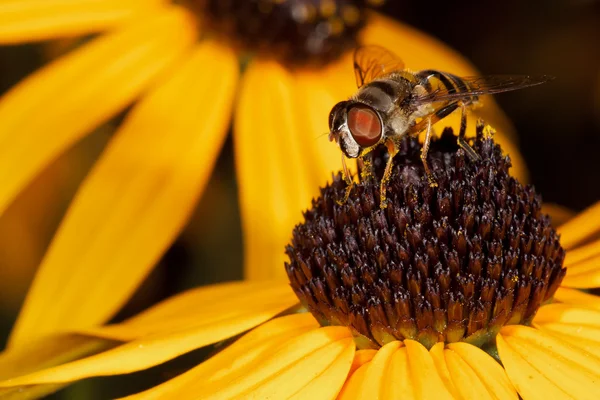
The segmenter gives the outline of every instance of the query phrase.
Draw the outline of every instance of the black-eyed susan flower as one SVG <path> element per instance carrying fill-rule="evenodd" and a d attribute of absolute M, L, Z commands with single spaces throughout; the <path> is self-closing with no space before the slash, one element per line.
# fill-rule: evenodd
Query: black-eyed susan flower
<path fill-rule="evenodd" d="M 291 229 L 308 205 L 316 187 L 339 167 L 339 153 L 326 139 L 328 111 L 333 104 L 355 91 L 349 47 L 357 43 L 382 44 L 403 57 L 410 69 L 434 67 L 463 75 L 473 75 L 473 68 L 452 51 L 436 41 L 408 27 L 367 11 L 363 1 L 243 1 L 95 0 L 5 0 L 0 3 L 0 45 L 83 36 L 82 45 L 45 66 L 13 87 L 0 100 L 0 213 L 45 166 L 102 123 L 133 105 L 105 150 L 78 191 L 38 271 L 10 339 L 10 346 L 22 345 L 32 339 L 55 332 L 89 327 L 106 322 L 126 301 L 181 230 L 203 190 L 233 116 L 234 140 L 244 235 L 246 274 L 249 279 L 283 276 L 281 250 Z M 491 102 L 482 111 L 504 134 L 511 129 Z"/>
<path fill-rule="evenodd" d="M 293 232 L 285 267 L 290 283 L 280 282 L 222 284 L 187 292 L 168 300 L 123 323 L 79 331 L 78 340 L 91 346 L 116 346 L 108 339 L 125 343 L 95 355 L 0 382 L 5 394 L 40 392 L 87 377 L 122 374 L 154 366 L 197 348 L 249 331 L 195 368 L 128 399 L 189 398 L 218 399 L 249 398 L 268 399 L 518 399 L 595 399 L 600 390 L 600 298 L 577 289 L 598 286 L 600 274 L 600 241 L 574 248 L 576 244 L 600 231 L 598 203 L 563 227 L 560 236 L 541 211 L 541 200 L 532 187 L 523 185 L 509 174 L 510 160 L 480 126 L 473 147 L 482 159 L 470 162 L 449 132 L 433 142 L 430 150 L 431 166 L 439 187 L 430 187 L 420 160 L 420 145 L 416 139 L 406 139 L 397 157 L 389 186 L 389 201 L 385 210 L 379 207 L 379 178 L 383 170 L 385 153 L 375 156 L 371 178 L 365 174 L 343 205 L 337 203 L 345 195 L 345 184 L 340 175 L 324 188 Z M 37 356 L 50 362 L 60 340 L 75 340 L 75 333 L 35 342 L 28 353 L 44 347 L 47 353 Z M 0 366 L 22 359 L 27 350 L 17 348 L 0 357 Z M 298 299 L 306 311 L 298 313 Z"/>

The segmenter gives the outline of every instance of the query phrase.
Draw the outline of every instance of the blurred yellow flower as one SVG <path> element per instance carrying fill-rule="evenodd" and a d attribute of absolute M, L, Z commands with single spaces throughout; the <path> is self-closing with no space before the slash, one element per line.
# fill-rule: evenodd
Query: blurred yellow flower
<path fill-rule="evenodd" d="M 81 186 L 70 207 L 39 268 L 9 341 L 12 347 L 55 332 L 83 329 L 106 322 L 127 300 L 182 229 L 204 189 L 234 113 L 234 138 L 240 202 L 243 221 L 246 276 L 250 279 L 282 276 L 283 249 L 290 231 L 316 193 L 315 189 L 339 167 L 339 150 L 321 135 L 327 131 L 327 114 L 334 103 L 352 94 L 355 88 L 349 52 L 322 68 L 290 67 L 261 54 L 250 61 L 240 78 L 238 51 L 211 30 L 198 7 L 186 7 L 167 0 L 5 0 L 0 3 L 0 43 L 12 44 L 101 33 L 80 47 L 45 66 L 15 86 L 0 99 L 0 212 L 52 161 L 95 128 L 133 104 L 132 109 Z M 358 42 L 380 44 L 401 55 L 411 69 L 433 67 L 462 75 L 472 75 L 475 71 L 465 60 L 442 44 L 406 26 L 372 12 L 358 37 Z M 525 173 L 517 152 L 501 135 L 509 133 L 511 128 L 492 101 L 479 113 L 500 130 L 499 139 L 512 157 L 519 177 Z M 320 12 L 331 13 L 325 6 Z"/>

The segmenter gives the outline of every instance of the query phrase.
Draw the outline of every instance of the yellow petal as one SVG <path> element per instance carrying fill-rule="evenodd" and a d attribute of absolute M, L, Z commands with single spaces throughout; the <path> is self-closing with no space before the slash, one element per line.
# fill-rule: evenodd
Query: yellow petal
<path fill-rule="evenodd" d="M 432 398 L 439 399 L 453 399 L 452 395 L 447 389 L 437 371 L 432 357 L 425 347 L 417 341 L 411 340 L 405 340 L 404 343 L 407 349 L 409 360 L 411 374 L 417 399 L 428 399 Z"/>
<path fill-rule="evenodd" d="M 569 250 L 566 254 L 564 265 L 568 267 L 572 266 L 577 265 L 582 261 L 586 261 L 592 258 L 600 257 L 600 240 L 595 241 L 583 246 L 579 246 Z M 600 262 L 600 260 L 597 261 Z"/>
<path fill-rule="evenodd" d="M 131 20 L 135 17 L 146 17 L 145 13 L 156 7 L 165 0 L 2 0 L 0 4 L 0 44 L 6 44 L 49 39 L 70 36 L 82 35 L 104 30 Z"/>
<path fill-rule="evenodd" d="M 226 399 L 236 397 L 257 399 L 272 398 L 286 398 L 310 384 L 311 380 L 317 377 L 333 364 L 340 357 L 345 360 L 346 374 L 349 369 L 352 361 L 354 344 L 349 330 L 344 327 L 327 327 L 310 331 L 283 344 L 279 349 L 262 361 L 255 364 L 251 368 L 227 374 L 207 383 L 203 388 L 202 394 L 204 399 Z M 333 398 L 342 386 L 346 376 L 338 376 L 337 380 L 329 383 L 332 387 Z"/>
<path fill-rule="evenodd" d="M 207 360 L 198 366 L 164 383 L 146 391 L 128 397 L 129 400 L 171 398 L 185 399 L 190 398 L 196 398 L 208 381 L 219 379 L 226 375 L 241 371 L 247 370 L 266 358 L 275 350 L 288 341 L 318 327 L 316 320 L 308 313 L 290 315 L 274 319 L 254 329 L 225 349 Z"/>
<path fill-rule="evenodd" d="M 83 184 L 64 220 L 42 264 L 30 291 L 12 337 L 13 343 L 50 332 L 83 328 L 104 322 L 114 314 L 130 296 L 185 224 L 207 180 L 227 130 L 238 71 L 236 58 L 230 50 L 206 41 L 189 55 L 189 59 L 174 71 L 170 79 L 151 93 L 136 107 Z M 199 95 L 182 97 L 181 93 L 195 93 Z M 68 277 L 67 285 L 57 277 Z M 46 307 L 51 300 L 53 307 Z"/>
<path fill-rule="evenodd" d="M 597 254 L 580 261 L 574 262 L 570 260 L 565 260 L 569 263 L 564 263 L 567 268 L 567 275 L 578 275 L 584 273 L 593 272 L 600 269 L 600 254 Z"/>
<path fill-rule="evenodd" d="M 17 85 L 0 99 L 0 182 L 0 213 L 41 169 L 83 136 L 131 103 L 156 77 L 176 60 L 196 37 L 196 27 L 190 15 L 177 8 L 173 8 L 151 18 L 95 40 L 38 71 Z"/>
<path fill-rule="evenodd" d="M 600 358 L 600 328 L 574 324 L 556 323 L 546 323 L 544 324 L 534 324 L 535 327 L 548 333 L 560 340 L 579 348 L 599 358 Z"/>
<path fill-rule="evenodd" d="M 303 137 L 302 148 L 298 150 L 304 154 L 305 164 L 304 168 L 311 172 L 315 186 L 323 186 L 325 182 L 331 181 L 332 175 L 342 169 L 341 158 L 342 154 L 338 144 L 328 141 L 328 117 L 333 106 L 338 102 L 346 99 L 356 91 L 356 87 L 350 54 L 346 54 L 342 59 L 319 70 L 301 70 L 295 73 L 298 102 L 298 113 L 304 117 L 301 118 Z M 348 165 L 354 174 L 356 170 L 356 163 L 352 160 L 347 160 Z"/>
<path fill-rule="evenodd" d="M 361 398 L 370 398 L 374 399 L 385 398 L 385 391 L 394 384 L 389 381 L 389 373 L 388 369 L 390 365 L 393 354 L 402 346 L 402 342 L 398 341 L 393 341 L 380 348 L 369 364 L 369 366 L 361 388 Z"/>
<path fill-rule="evenodd" d="M 447 390 L 451 393 L 454 398 L 459 399 L 461 398 L 452 378 L 452 376 L 449 370 L 446 362 L 445 355 L 444 343 L 438 341 L 430 350 L 431 356 L 436 368 L 436 370 Z"/>
<path fill-rule="evenodd" d="M 520 395 L 526 400 L 533 399 L 564 398 L 595 399 L 600 391 L 600 360 L 592 355 L 558 340 L 545 332 L 528 327 L 515 325 L 505 326 L 497 337 L 498 351 L 508 376 L 515 386 Z"/>
<path fill-rule="evenodd" d="M 478 74 L 476 70 L 464 57 L 441 42 L 411 27 L 376 13 L 373 13 L 361 35 L 360 40 L 362 44 L 370 44 L 383 45 L 401 58 L 409 70 L 436 69 L 453 73 L 461 76 L 472 76 Z M 477 118 L 482 118 L 497 130 L 494 139 L 502 145 L 504 152 L 510 155 L 513 166 L 510 172 L 522 182 L 527 182 L 527 172 L 524 161 L 513 141 L 516 137 L 513 126 L 491 97 L 488 96 L 482 100 L 484 106 L 469 114 L 467 132 L 468 136 L 474 135 Z M 458 111 L 445 118 L 439 125 L 440 133 L 442 127 L 451 126 L 456 130 L 460 125 L 460 115 Z"/>
<path fill-rule="evenodd" d="M 558 228 L 558 231 L 561 236 L 561 245 L 566 249 L 572 249 L 579 243 L 589 238 L 600 231 L 600 202 L 597 202 Z"/>
<path fill-rule="evenodd" d="M 539 309 L 533 321 L 538 324 L 552 322 L 558 322 L 570 324 L 580 324 L 600 328 L 600 311 L 588 308 L 577 307 L 566 304 L 555 303 L 544 306 Z"/>
<path fill-rule="evenodd" d="M 390 342 L 377 351 L 372 360 L 359 367 L 345 384 L 338 398 L 339 400 L 370 399 L 377 400 L 403 398 L 414 398 L 414 388 L 411 381 L 412 380 L 407 350 L 401 342 Z"/>
<path fill-rule="evenodd" d="M 349 375 L 352 375 L 358 368 L 372 360 L 375 355 L 377 354 L 377 350 L 373 349 L 364 349 L 362 350 L 357 350 L 350 370 Z"/>
<path fill-rule="evenodd" d="M 9 348 L 0 354 L 0 380 L 16 377 L 64 363 L 117 346 L 120 343 L 100 338 L 75 334 L 61 334 L 42 338 L 34 341 L 24 346 Z M 46 385 L 0 389 L 0 398 L 23 399 L 40 398 L 61 389 L 65 384 L 48 384 Z"/>
<path fill-rule="evenodd" d="M 389 367 L 386 376 L 384 377 L 385 381 L 383 383 L 385 389 L 380 400 L 418 399 L 416 389 L 413 383 L 413 375 L 410 366 L 409 354 L 406 347 L 401 347 L 392 355 Z M 367 394 L 367 397 L 356 397 L 362 399 L 371 399 Z"/>
<path fill-rule="evenodd" d="M 337 399 L 338 400 L 355 400 L 361 399 L 361 385 L 365 382 L 365 378 L 369 366 L 368 362 L 358 368 L 345 383 Z"/>
<path fill-rule="evenodd" d="M 320 399 L 335 399 L 344 383 L 347 378 L 352 359 L 355 353 L 355 342 L 350 338 L 345 341 L 346 345 L 345 349 L 339 353 L 327 368 L 323 371 L 313 365 L 304 365 L 304 371 L 296 365 L 293 372 L 299 375 L 307 373 L 309 381 L 304 387 L 289 398 L 298 400 L 319 398 Z M 285 386 L 289 386 L 288 381 L 293 380 L 298 378 L 288 375 L 283 375 L 272 381 L 271 384 L 281 386 L 277 393 L 272 394 L 261 388 L 248 393 L 248 398 L 262 399 L 266 398 L 288 398 L 286 392 L 288 388 L 282 390 Z M 319 356 L 323 357 L 324 353 Z M 271 395 L 267 397 L 263 395 Z"/>
<path fill-rule="evenodd" d="M 52 335 L 31 342 L 26 346 L 8 348 L 0 354 L 0 379 L 2 380 L 26 374 L 66 362 L 117 345 L 118 343 L 106 339 L 69 333 L 69 334 Z"/>
<path fill-rule="evenodd" d="M 116 340 L 127 341 L 158 334 L 165 334 L 195 327 L 204 326 L 216 326 L 235 325 L 236 321 L 245 320 L 246 316 L 267 313 L 269 318 L 295 305 L 298 301 L 295 295 L 287 283 L 275 282 L 238 282 L 210 286 L 185 292 L 153 307 L 137 316 L 119 324 L 83 329 L 78 330 L 83 333 Z"/>
<path fill-rule="evenodd" d="M 293 226 L 301 220 L 301 212 L 309 206 L 311 197 L 318 189 L 310 179 L 305 166 L 307 161 L 300 150 L 300 140 L 308 140 L 300 129 L 294 94 L 294 83 L 292 75 L 277 63 L 257 60 L 249 66 L 242 80 L 240 96 L 235 118 L 235 146 L 240 202 L 244 234 L 245 262 L 246 276 L 251 279 L 261 279 L 286 276 L 283 266 L 287 258 L 284 253 L 284 245 L 289 242 Z"/>
<path fill-rule="evenodd" d="M 446 353 L 452 352 L 462 359 L 474 373 L 473 381 L 480 381 L 484 386 L 491 398 L 498 399 L 518 399 L 517 393 L 501 365 L 496 362 L 493 358 L 479 348 L 466 343 L 457 342 L 449 344 Z M 468 399 L 467 395 L 461 397 Z M 460 386 L 456 382 L 456 386 Z"/>
<path fill-rule="evenodd" d="M 600 287 L 600 265 L 591 265 L 589 270 L 583 270 L 572 268 L 567 268 L 567 273 L 565 277 L 561 283 L 562 286 L 573 288 L 587 289 L 592 288 Z"/>
<path fill-rule="evenodd" d="M 198 322 L 190 326 L 179 327 L 153 335 L 149 335 L 96 355 L 1 382 L 0 387 L 18 387 L 41 384 L 70 382 L 88 377 L 123 374 L 149 368 L 206 345 L 214 343 L 234 336 L 264 322 L 286 309 L 288 305 L 273 298 L 269 304 L 265 300 L 260 306 L 256 304 L 250 309 L 245 309 L 244 305 L 239 305 L 239 310 L 220 319 L 213 318 L 205 319 L 197 315 Z M 332 341 L 337 340 L 334 335 L 322 334 Z M 343 336 L 340 332 L 335 331 L 336 336 Z M 351 360 L 347 363 L 349 368 Z"/>
<path fill-rule="evenodd" d="M 491 398 L 486 387 L 469 365 L 465 360 L 452 350 L 446 350 L 444 353 L 445 357 L 445 361 L 456 389 L 459 393 L 459 398 L 464 399 L 478 399 Z"/>
<path fill-rule="evenodd" d="M 572 306 L 579 307 L 592 308 L 596 310 L 600 311 L 600 296 L 596 296 L 576 289 L 572 289 L 564 287 L 560 287 L 554 294 L 554 299 L 559 302 L 565 304 Z"/>

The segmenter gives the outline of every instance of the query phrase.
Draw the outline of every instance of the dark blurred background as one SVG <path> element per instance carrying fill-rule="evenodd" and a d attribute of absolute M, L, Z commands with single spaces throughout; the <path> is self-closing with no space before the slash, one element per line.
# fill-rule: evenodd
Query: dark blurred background
<path fill-rule="evenodd" d="M 592 0 L 482 1 L 388 1 L 380 11 L 438 38 L 463 54 L 484 74 L 548 74 L 556 77 L 555 81 L 533 89 L 498 95 L 496 99 L 516 128 L 521 150 L 530 173 L 530 179 L 547 202 L 557 203 L 578 211 L 600 199 L 600 85 L 600 2 Z M 231 138 L 228 138 L 208 187 L 189 225 L 127 306 L 114 320 L 121 320 L 162 299 L 187 288 L 209 283 L 242 278 L 242 241 L 240 227 Z M 2 276 L 14 279 L 7 287 L 0 287 L 0 346 L 4 343 L 35 269 L 76 188 L 112 133 L 109 124 L 87 138 L 54 164 L 23 193 L 0 220 L 0 267 L 14 270 Z M 33 46 L 0 47 L 0 94 L 42 64 L 56 49 Z M 83 383 L 74 386 L 66 397 L 106 398 L 125 394 L 130 390 L 142 390 L 153 378 L 146 376 L 137 380 L 127 379 L 110 383 L 113 389 L 128 386 L 128 390 L 113 392 Z M 49 215 L 35 201 L 41 196 L 57 210 Z M 39 232 L 39 237 L 31 238 L 20 231 Z M 162 380 L 165 374 L 153 368 L 152 372 Z M 191 367 L 197 359 L 192 355 L 187 362 Z M 18 247 L 29 238 L 31 243 L 25 248 Z"/>

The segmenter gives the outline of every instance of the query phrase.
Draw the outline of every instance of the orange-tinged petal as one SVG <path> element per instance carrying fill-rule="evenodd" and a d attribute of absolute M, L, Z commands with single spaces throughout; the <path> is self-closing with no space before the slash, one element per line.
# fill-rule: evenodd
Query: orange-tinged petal
<path fill-rule="evenodd" d="M 279 349 L 261 362 L 257 363 L 251 368 L 225 375 L 206 384 L 202 392 L 203 398 L 210 399 L 226 399 L 236 397 L 261 399 L 266 398 L 287 398 L 309 384 L 311 380 L 327 369 L 339 357 L 347 358 L 347 369 L 349 370 L 354 352 L 348 352 L 348 348 L 354 346 L 349 330 L 344 327 L 325 327 L 310 331 L 295 338 L 282 345 Z M 346 376 L 338 382 L 329 383 L 337 388 L 336 392 L 341 388 Z"/>
<path fill-rule="evenodd" d="M 146 17 L 145 13 L 154 9 L 166 0 L 2 0 L 0 4 L 0 43 L 2 44 L 51 39 L 54 38 L 87 34 L 104 30 L 131 20 L 135 17 Z"/>
<path fill-rule="evenodd" d="M 0 380 L 2 380 L 26 374 L 76 359 L 88 354 L 116 346 L 118 342 L 96 337 L 70 333 L 68 334 L 52 335 L 33 341 L 24 346 L 9 348 L 0 353 Z"/>
<path fill-rule="evenodd" d="M 132 341 L 115 348 L 96 355 L 1 382 L 0 387 L 20 387 L 30 385 L 69 382 L 89 377 L 130 373 L 157 365 L 193 350 L 234 336 L 266 321 L 285 309 L 280 302 L 275 301 L 271 304 L 266 304 L 261 307 L 251 311 L 246 310 L 238 315 L 227 318 L 216 323 L 212 320 L 201 319 L 198 323 L 191 327 L 175 329 L 169 332 L 146 336 L 140 339 Z M 336 331 L 327 337 L 330 342 L 343 338 L 342 332 Z"/>
<path fill-rule="evenodd" d="M 361 350 L 357 350 L 355 354 L 353 362 L 348 375 L 351 375 L 360 367 L 368 362 L 370 362 L 377 353 L 377 350 L 373 349 L 365 349 Z"/>
<path fill-rule="evenodd" d="M 563 287 L 561 287 L 554 293 L 554 300 L 558 301 L 558 302 L 576 307 L 581 307 L 592 308 L 596 310 L 600 311 L 600 296 L 596 296 L 582 291 L 580 290 Z"/>
<path fill-rule="evenodd" d="M 600 358 L 600 328 L 596 328 L 583 325 L 556 323 L 547 323 L 543 324 L 535 324 L 534 327 L 542 330 L 561 340 L 581 349 L 599 358 Z"/>
<path fill-rule="evenodd" d="M 307 359 L 295 365 L 293 369 L 279 375 L 268 383 L 254 389 L 246 394 L 247 398 L 262 399 L 274 399 L 278 398 L 285 399 L 289 398 L 298 400 L 319 398 L 320 399 L 335 399 L 346 379 L 355 353 L 355 343 L 351 337 L 343 341 L 337 342 L 335 347 L 345 346 L 341 352 L 337 348 L 333 356 L 322 351 L 318 355 L 317 361 L 321 361 L 320 365 L 316 364 L 314 360 Z M 294 387 L 306 384 L 292 396 L 288 397 L 290 392 L 296 389 L 290 388 L 289 382 L 297 380 L 299 375 L 307 377 Z M 334 357 L 336 358 L 323 370 L 323 365 Z"/>
<path fill-rule="evenodd" d="M 383 400 L 418 399 L 416 388 L 413 383 L 413 375 L 410 366 L 409 354 L 406 347 L 400 347 L 392 356 L 388 370 L 384 380 L 385 390 L 381 399 Z M 369 399 L 370 397 L 362 397 L 362 399 Z"/>
<path fill-rule="evenodd" d="M 385 398 L 384 391 L 390 386 L 388 379 L 386 379 L 389 375 L 388 369 L 391 362 L 392 356 L 402 345 L 402 342 L 398 341 L 393 341 L 385 345 L 378 350 L 377 353 L 369 363 L 369 366 L 361 388 L 361 398 L 370 398 L 374 399 Z"/>
<path fill-rule="evenodd" d="M 291 231 L 295 224 L 301 221 L 301 212 L 309 206 L 312 195 L 318 190 L 305 167 L 308 162 L 300 150 L 302 140 L 313 140 L 303 137 L 307 133 L 301 131 L 295 101 L 293 76 L 281 66 L 273 62 L 255 61 L 247 69 L 242 80 L 240 96 L 235 118 L 235 140 L 236 162 L 244 236 L 246 276 L 251 279 L 260 279 L 285 276 L 284 263 L 287 259 L 284 253 L 284 247 L 289 241 Z"/>
<path fill-rule="evenodd" d="M 564 265 L 567 267 L 574 265 L 578 265 L 582 261 L 586 261 L 592 258 L 600 257 L 600 239 L 590 243 L 582 246 L 579 246 L 569 250 L 566 254 Z"/>
<path fill-rule="evenodd" d="M 561 245 L 566 249 L 572 249 L 579 243 L 589 238 L 600 231 L 600 202 L 597 202 L 580 213 L 575 217 L 559 227 L 558 230 L 561 236 Z"/>
<path fill-rule="evenodd" d="M 406 346 L 412 379 L 412 383 L 415 389 L 415 394 L 417 399 L 428 399 L 432 398 L 439 399 L 447 399 L 451 400 L 453 397 L 444 384 L 441 378 L 438 374 L 432 357 L 425 347 L 419 342 L 412 340 L 404 340 L 405 347 Z"/>
<path fill-rule="evenodd" d="M 356 91 L 351 57 L 348 53 L 342 59 L 319 70 L 300 70 L 295 75 L 298 101 L 298 113 L 304 117 L 300 121 L 303 125 L 303 147 L 299 151 L 306 153 L 306 164 L 305 168 L 311 172 L 315 186 L 323 186 L 325 182 L 331 181 L 332 173 L 336 173 L 341 170 L 342 166 L 341 162 L 342 152 L 337 144 L 328 140 L 328 117 L 333 106 L 338 102 L 346 99 Z M 349 159 L 347 163 L 354 174 L 356 170 L 356 163 Z"/>
<path fill-rule="evenodd" d="M 297 298 L 287 284 L 276 282 L 258 282 L 251 284 L 243 282 L 239 283 L 215 285 L 207 290 L 203 288 L 189 291 L 156 306 L 138 316 L 119 324 L 95 328 L 81 329 L 83 333 L 96 335 L 105 338 L 126 341 L 158 334 L 165 334 L 195 327 L 229 325 L 252 314 L 270 313 L 269 318 L 297 304 Z M 221 288 L 226 290 L 218 292 Z"/>
<path fill-rule="evenodd" d="M 585 325 L 600 328 L 600 311 L 588 308 L 577 307 L 566 304 L 554 303 L 541 307 L 538 311 L 533 321 L 538 324 L 553 322 L 557 322 L 570 324 Z"/>
<path fill-rule="evenodd" d="M 175 70 L 170 78 L 143 99 L 118 132 L 80 189 L 41 265 L 18 321 L 12 339 L 13 343 L 58 330 L 72 330 L 100 324 L 111 317 L 126 301 L 182 228 L 196 203 L 207 180 L 227 130 L 238 72 L 236 56 L 228 49 L 211 42 L 204 42 L 190 54 L 188 60 Z M 195 93 L 199 95 L 182 97 L 181 93 Z M 50 300 L 53 305 L 50 309 L 46 306 Z"/>
<path fill-rule="evenodd" d="M 361 393 L 361 387 L 364 383 L 368 368 L 370 363 L 365 363 L 354 372 L 346 382 L 342 388 L 339 395 L 338 394 L 337 400 L 349 400 L 360 399 Z"/>
<path fill-rule="evenodd" d="M 447 353 L 452 352 L 461 358 L 476 375 L 473 379 L 481 382 L 491 397 L 495 399 L 518 399 L 517 393 L 501 365 L 489 355 L 477 347 L 466 343 L 458 342 L 447 345 Z M 470 397 L 462 397 L 467 399 Z"/>
<path fill-rule="evenodd" d="M 562 286 L 573 288 L 588 289 L 593 288 L 600 287 L 600 265 L 596 266 L 595 265 L 590 267 L 590 269 L 581 271 L 581 273 L 579 269 L 571 268 L 567 268 L 567 273 L 565 277 L 561 283 Z"/>
<path fill-rule="evenodd" d="M 75 334 L 53 335 L 36 340 L 24 346 L 9 348 L 0 354 L 0 380 L 16 377 L 64 363 L 117 346 L 120 343 L 100 338 Z M 0 398 L 21 399 L 41 398 L 62 388 L 66 384 L 48 384 L 35 386 L 0 389 Z"/>
<path fill-rule="evenodd" d="M 486 387 L 469 365 L 458 354 L 451 350 L 446 350 L 444 353 L 446 364 L 454 383 L 456 389 L 459 393 L 459 398 L 466 399 L 482 399 L 491 397 Z"/>
<path fill-rule="evenodd" d="M 569 262 L 564 264 L 567 268 L 567 275 L 576 275 L 584 273 L 592 272 L 600 269 L 600 254 L 592 256 L 576 262 L 572 262 L 571 260 L 565 260 Z"/>
<path fill-rule="evenodd" d="M 177 7 L 171 9 L 111 34 L 103 36 L 41 69 L 17 85 L 0 99 L 0 210 L 0 214 L 17 194 L 37 173 L 62 152 L 94 128 L 114 115 L 135 99 L 159 74 L 172 64 L 193 41 L 196 36 L 196 26 L 191 16 Z"/>
<path fill-rule="evenodd" d="M 525 400 L 569 399 L 575 398 L 562 390 L 537 369 L 526 360 L 523 355 L 516 351 L 504 340 L 503 336 L 499 334 L 496 339 L 496 341 L 500 357 L 509 378 L 521 397 Z"/>
<path fill-rule="evenodd" d="M 285 316 L 271 320 L 249 332 L 231 345 L 198 366 L 164 383 L 146 391 L 127 397 L 128 400 L 171 398 L 185 399 L 190 398 L 196 398 L 208 381 L 219 379 L 228 374 L 249 369 L 266 358 L 283 344 L 296 337 L 310 330 L 315 330 L 319 327 L 315 319 L 307 313 Z"/>
<path fill-rule="evenodd" d="M 444 343 L 438 341 L 430 350 L 431 356 L 436 368 L 436 370 L 442 381 L 445 386 L 454 398 L 460 399 L 461 398 L 457 389 L 452 379 L 452 376 L 448 368 L 445 358 L 445 354 Z"/>
<path fill-rule="evenodd" d="M 600 359 L 580 349 L 561 341 L 542 331 L 528 327 L 515 325 L 505 326 L 497 337 L 498 351 L 508 376 L 524 399 L 537 398 L 562 398 L 567 396 L 579 399 L 595 399 L 600 391 Z"/>
<path fill-rule="evenodd" d="M 461 55 L 436 39 L 411 27 L 376 13 L 373 13 L 361 35 L 360 40 L 362 44 L 370 44 L 383 45 L 401 58 L 409 70 L 436 69 L 453 73 L 461 76 L 472 76 L 478 74 L 475 68 Z M 497 130 L 495 140 L 502 145 L 504 151 L 511 156 L 513 166 L 510 172 L 522 182 L 527 182 L 527 172 L 524 161 L 515 145 L 509 138 L 515 138 L 514 128 L 492 98 L 484 98 L 482 101 L 484 106 L 476 110 L 468 116 L 467 136 L 474 135 L 477 118 L 482 118 Z M 438 124 L 441 134 L 441 127 L 451 126 L 457 129 L 460 125 L 460 112 L 455 112 Z"/>

